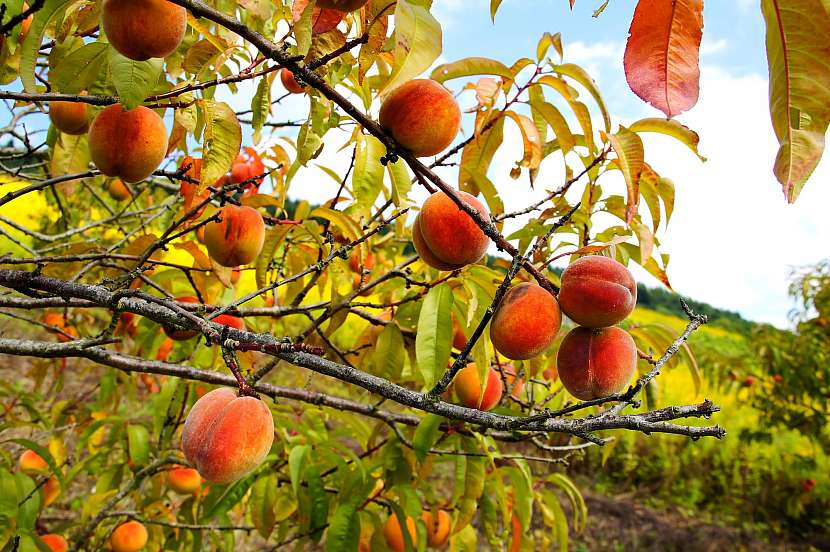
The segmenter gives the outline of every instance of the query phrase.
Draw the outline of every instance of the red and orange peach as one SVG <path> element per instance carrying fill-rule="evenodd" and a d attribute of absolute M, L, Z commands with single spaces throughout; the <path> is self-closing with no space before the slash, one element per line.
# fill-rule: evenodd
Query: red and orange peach
<path fill-rule="evenodd" d="M 570 332 L 561 343 L 557 359 L 558 374 L 563 386 L 575 397 L 582 400 L 590 400 L 604 397 L 621 391 L 628 385 L 636 371 L 638 356 L 637 349 L 633 339 L 627 332 L 617 327 L 596 329 L 581 327 L 577 327 Z"/>
<path fill-rule="evenodd" d="M 579 259 L 566 268 L 561 277 L 561 287 L 558 298 L 562 311 L 572 320 L 582 326 L 596 328 L 612 326 L 627 317 L 635 308 L 637 297 L 637 286 L 631 274 L 625 266 L 611 258 L 600 256 L 587 256 Z"/>
<path fill-rule="evenodd" d="M 490 335 L 493 345 L 498 352 L 510 359 L 517 360 L 530 359 L 540 354 L 551 345 L 561 326 L 561 315 L 556 298 L 549 292 L 537 284 L 526 282 L 517 285 L 509 289 L 498 306 L 491 322 Z"/>

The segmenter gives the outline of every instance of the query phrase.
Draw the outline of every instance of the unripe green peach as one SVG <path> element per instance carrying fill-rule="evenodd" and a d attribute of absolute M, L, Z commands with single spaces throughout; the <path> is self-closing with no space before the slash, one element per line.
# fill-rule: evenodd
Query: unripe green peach
<path fill-rule="evenodd" d="M 261 215 L 254 208 L 244 206 L 227 205 L 220 210 L 221 222 L 210 222 L 205 229 L 205 242 L 211 258 L 217 263 L 226 267 L 235 267 L 253 262 L 262 250 L 265 236 L 265 225 Z"/>
<path fill-rule="evenodd" d="M 380 125 L 391 134 L 398 143 L 417 157 L 436 155 L 448 147 L 457 136 L 460 126 L 461 114 L 459 106 L 450 92 L 440 84 L 435 81 L 427 79 L 417 79 L 408 82 L 395 89 L 385 100 L 380 108 L 379 121 Z"/>
<path fill-rule="evenodd" d="M 136 61 L 143 61 L 153 58 L 165 58 L 176 50 L 184 37 L 187 25 L 187 12 L 185 8 L 165 0 L 103 0 L 101 10 L 101 19 L 104 31 L 111 45 L 123 56 Z"/>
<path fill-rule="evenodd" d="M 456 270 L 466 265 L 478 262 L 486 253 L 490 240 L 467 213 L 461 210 L 446 193 L 439 192 L 430 196 L 424 203 L 413 225 L 412 231 L 413 243 L 418 254 L 425 263 L 440 270 Z M 485 221 L 489 222 L 490 218 L 486 208 L 473 196 L 465 192 L 457 192 L 462 200 L 476 209 Z"/>
<path fill-rule="evenodd" d="M 196 402 L 187 417 L 182 434 L 182 448 L 186 457 L 204 479 L 214 483 L 229 483 L 239 479 L 256 469 L 263 461 L 270 450 L 274 435 L 273 417 L 264 402 L 256 398 L 247 396 L 240 397 L 230 388 L 219 388 L 206 394 Z"/>
<path fill-rule="evenodd" d="M 629 384 L 636 371 L 638 355 L 634 341 L 627 332 L 617 327 L 596 329 L 581 327 L 576 327 L 563 340 L 558 351 L 557 364 L 559 377 L 564 387 L 575 397 L 582 400 L 590 400 L 604 397 L 621 391 Z"/>
<path fill-rule="evenodd" d="M 508 358 L 515 360 L 530 359 L 542 353 L 555 339 L 561 324 L 561 315 L 556 298 L 549 292 L 537 284 L 526 282 L 517 285 L 509 289 L 498 306 L 491 322 L 490 331 L 491 340 L 496 350 Z"/>
<path fill-rule="evenodd" d="M 89 133 L 89 150 L 93 162 L 104 175 L 114 177 L 119 177 L 128 183 L 136 183 L 149 177 L 157 168 L 166 155 L 168 145 L 166 128 L 161 118 L 153 111 L 142 105 L 126 112 L 119 103 L 106 108 L 100 112 L 91 125 Z"/>
<path fill-rule="evenodd" d="M 563 312 L 572 320 L 582 326 L 595 328 L 612 326 L 627 317 L 635 308 L 637 296 L 637 286 L 631 274 L 625 266 L 611 258 L 600 256 L 587 256 L 579 259 L 566 268 L 561 277 L 561 287 L 558 298 Z"/>

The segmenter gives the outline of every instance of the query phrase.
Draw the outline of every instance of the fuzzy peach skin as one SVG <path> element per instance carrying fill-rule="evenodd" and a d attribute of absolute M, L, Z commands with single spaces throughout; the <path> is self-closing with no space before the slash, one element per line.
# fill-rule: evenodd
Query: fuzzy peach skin
<path fill-rule="evenodd" d="M 443 546 L 447 541 L 450 533 L 452 520 L 450 514 L 444 510 L 439 510 L 434 517 L 430 511 L 424 511 L 421 516 L 427 528 L 427 538 L 429 546 L 437 548 Z"/>
<path fill-rule="evenodd" d="M 453 338 L 452 345 L 456 350 L 462 351 L 465 346 L 467 342 L 467 338 L 461 325 L 458 321 L 455 316 L 452 317 L 453 333 Z"/>
<path fill-rule="evenodd" d="M 498 306 L 491 322 L 490 331 L 491 341 L 498 352 L 508 358 L 515 360 L 530 359 L 542 353 L 554 340 L 560 328 L 561 322 L 561 313 L 556 298 L 542 287 L 534 283 L 524 282 L 509 289 Z"/>
<path fill-rule="evenodd" d="M 42 542 L 53 552 L 67 552 L 69 548 L 68 542 L 66 540 L 63 536 L 56 534 L 46 534 L 39 537 Z"/>
<path fill-rule="evenodd" d="M 89 127 L 89 108 L 88 104 L 80 102 L 62 102 L 58 101 L 49 103 L 49 117 L 55 127 L 63 133 L 71 135 L 81 135 L 86 133 Z"/>
<path fill-rule="evenodd" d="M 131 193 L 129 188 L 122 180 L 118 179 L 113 179 L 110 183 L 108 187 L 108 193 L 114 200 L 119 201 L 123 201 L 131 197 Z"/>
<path fill-rule="evenodd" d="M 176 50 L 184 37 L 187 25 L 187 12 L 185 8 L 164 0 L 103 0 L 101 10 L 101 19 L 104 31 L 111 45 L 123 56 L 136 61 L 143 61 L 153 58 L 165 58 Z"/>
<path fill-rule="evenodd" d="M 60 484 L 55 476 L 51 476 L 42 487 L 43 495 L 43 507 L 47 507 L 55 501 L 61 493 L 60 490 Z"/>
<path fill-rule="evenodd" d="M 298 82 L 291 71 L 284 68 L 280 70 L 280 79 L 282 83 L 284 88 L 290 93 L 295 94 L 301 94 L 305 92 L 305 88 Z"/>
<path fill-rule="evenodd" d="M 177 341 L 185 341 L 191 339 L 200 333 L 195 330 L 187 330 L 164 326 L 163 330 L 168 337 Z M 176 297 L 176 302 L 189 303 L 199 303 L 199 301 L 196 297 L 190 296 Z"/>
<path fill-rule="evenodd" d="M 180 466 L 177 466 L 167 472 L 167 481 L 170 488 L 177 493 L 182 494 L 192 494 L 201 489 L 202 479 L 197 470 Z"/>
<path fill-rule="evenodd" d="M 388 547 L 395 552 L 405 552 L 405 544 L 402 529 L 396 514 L 392 514 L 385 523 L 383 529 L 384 536 Z M 417 536 L 417 531 L 415 521 L 412 517 L 407 516 L 406 521 L 407 531 L 410 536 L 411 543 L 416 546 Z"/>
<path fill-rule="evenodd" d="M 489 410 L 500 402 L 504 389 L 503 383 L 499 373 L 494 369 L 490 367 L 487 384 L 482 395 L 478 369 L 475 363 L 470 363 L 457 373 L 453 381 L 453 387 L 457 396 L 464 406 L 485 411 Z"/>
<path fill-rule="evenodd" d="M 31 450 L 25 450 L 21 455 L 19 459 L 19 467 L 23 472 L 32 473 L 44 472 L 49 470 L 49 466 L 43 458 L 35 452 Z"/>
<path fill-rule="evenodd" d="M 317 0 L 316 5 L 317 7 L 327 9 L 332 9 L 344 12 L 350 12 L 358 10 L 368 3 L 369 0 Z"/>
<path fill-rule="evenodd" d="M 119 103 L 101 110 L 91 125 L 88 138 L 90 155 L 94 164 L 106 176 L 119 177 L 128 183 L 137 183 L 149 177 L 157 168 L 166 155 L 168 144 L 167 131 L 161 118 L 151 109 L 140 106 L 126 112 Z"/>
<path fill-rule="evenodd" d="M 391 134 L 398 143 L 417 157 L 422 157 L 436 155 L 448 147 L 456 137 L 460 128 L 461 111 L 452 94 L 441 84 L 429 79 L 415 79 L 407 82 L 396 89 L 386 98 L 381 107 L 379 115 L 379 124 Z"/>
<path fill-rule="evenodd" d="M 205 243 L 211 258 L 217 263 L 226 267 L 235 267 L 253 262 L 262 250 L 265 236 L 265 225 L 261 215 L 254 208 L 244 206 L 227 205 L 220 210 L 221 222 L 212 222 L 205 226 Z"/>
<path fill-rule="evenodd" d="M 635 308 L 637 297 L 637 285 L 632 275 L 625 266 L 611 258 L 600 256 L 587 256 L 579 259 L 566 268 L 561 277 L 561 287 L 558 298 L 562 311 L 572 320 L 582 326 L 595 328 L 611 326 L 626 318 Z"/>
<path fill-rule="evenodd" d="M 114 530 L 110 537 L 110 546 L 113 552 L 137 552 L 143 549 L 148 540 L 148 533 L 144 525 L 137 521 L 132 520 L 121 524 Z"/>
<path fill-rule="evenodd" d="M 561 343 L 557 359 L 559 377 L 563 385 L 573 397 L 586 401 L 607 396 L 622 391 L 630 382 L 636 371 L 638 356 L 635 342 L 627 332 L 617 327 L 597 329 L 578 327 L 570 332 Z"/>
<path fill-rule="evenodd" d="M 440 270 L 454 270 L 479 261 L 486 253 L 490 240 L 471 218 L 455 204 L 449 196 L 442 192 L 437 192 L 429 197 L 424 203 L 421 210 L 414 222 L 412 232 L 415 249 L 425 263 Z M 477 210 L 485 221 L 490 222 L 488 210 L 473 196 L 465 192 L 457 192 L 462 199 Z"/>
<path fill-rule="evenodd" d="M 195 466 L 201 476 L 208 481 L 221 484 L 236 481 L 256 469 L 263 461 L 270 450 L 274 436 L 274 424 L 272 414 L 263 401 L 252 397 L 239 397 L 231 388 L 219 388 L 206 394 L 195 403 L 185 422 L 182 435 L 182 448 L 188 461 Z"/>

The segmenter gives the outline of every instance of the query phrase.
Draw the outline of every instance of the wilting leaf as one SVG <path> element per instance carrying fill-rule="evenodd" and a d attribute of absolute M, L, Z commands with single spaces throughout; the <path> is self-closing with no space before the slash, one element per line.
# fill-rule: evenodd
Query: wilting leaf
<path fill-rule="evenodd" d="M 692 108 L 697 102 L 699 94 L 699 53 L 703 27 L 703 0 L 640 0 L 635 10 L 624 58 L 625 73 L 629 86 L 638 96 L 670 117 Z"/>

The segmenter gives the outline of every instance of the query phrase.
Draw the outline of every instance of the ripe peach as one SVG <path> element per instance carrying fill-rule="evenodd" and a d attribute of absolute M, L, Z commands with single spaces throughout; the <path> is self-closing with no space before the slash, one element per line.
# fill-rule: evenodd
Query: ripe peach
<path fill-rule="evenodd" d="M 404 552 L 406 548 L 402 529 L 396 514 L 392 514 L 387 520 L 384 525 L 383 532 L 388 547 L 395 552 Z M 407 516 L 406 521 L 407 531 L 409 534 L 411 543 L 415 546 L 417 538 L 417 533 L 415 521 L 412 517 Z"/>
<path fill-rule="evenodd" d="M 72 337 L 77 338 L 78 334 L 74 328 L 70 326 L 66 318 L 62 315 L 58 313 L 47 313 L 44 317 L 44 323 L 59 329 L 64 333 L 57 333 L 57 338 L 59 342 L 67 342 L 72 341 Z"/>
<path fill-rule="evenodd" d="M 427 528 L 427 538 L 429 546 L 434 547 L 441 547 L 447 542 L 451 528 L 451 516 L 446 510 L 439 510 L 434 517 L 430 511 L 424 511 L 421 516 Z"/>
<path fill-rule="evenodd" d="M 47 507 L 55 501 L 60 494 L 60 486 L 56 477 L 52 476 L 43 484 L 43 507 Z"/>
<path fill-rule="evenodd" d="M 436 155 L 448 147 L 457 136 L 460 126 L 461 114 L 459 106 L 450 92 L 440 84 L 428 79 L 416 79 L 408 82 L 395 89 L 385 100 L 380 108 L 379 119 L 380 125 L 391 134 L 398 143 L 417 157 Z"/>
<path fill-rule="evenodd" d="M 464 333 L 465 332 L 457 320 L 454 315 L 452 319 L 453 329 L 453 340 L 452 344 L 455 349 L 462 351 L 467 343 L 467 338 Z"/>
<path fill-rule="evenodd" d="M 42 542 L 53 552 L 67 552 L 69 548 L 68 542 L 66 540 L 63 536 L 56 534 L 46 534 L 39 537 Z"/>
<path fill-rule="evenodd" d="M 784 380 L 783 376 L 779 374 L 775 374 L 772 379 L 776 383 L 782 383 Z"/>
<path fill-rule="evenodd" d="M 425 263 L 440 270 L 456 270 L 466 265 L 478 262 L 484 255 L 489 245 L 489 239 L 470 217 L 464 212 L 442 191 L 430 196 L 425 202 L 412 227 L 412 236 L 415 249 Z M 462 199 L 476 209 L 486 221 L 490 220 L 488 211 L 476 198 L 465 192 L 458 192 Z"/>
<path fill-rule="evenodd" d="M 148 538 L 148 533 L 144 525 L 137 521 L 132 520 L 121 524 L 114 530 L 110 537 L 110 546 L 113 552 L 138 552 L 147 544 Z"/>
<path fill-rule="evenodd" d="M 205 226 L 205 240 L 208 251 L 212 259 L 222 266 L 233 267 L 249 264 L 256 259 L 263 247 L 265 235 L 265 225 L 261 215 L 255 209 L 245 206 L 226 205 L 220 212 L 221 222 L 214 221 Z"/>
<path fill-rule="evenodd" d="M 523 360 L 537 356 L 550 346 L 559 331 L 561 323 L 561 313 L 556 298 L 549 292 L 535 283 L 524 282 L 509 289 L 498 306 L 491 322 L 490 337 L 494 347 L 501 354 L 513 360 Z"/>
<path fill-rule="evenodd" d="M 253 148 L 245 147 L 241 153 L 234 160 L 230 174 L 226 179 L 230 184 L 239 184 L 243 182 L 249 181 L 243 188 L 247 193 L 255 193 L 263 182 L 266 169 L 258 153 Z"/>
<path fill-rule="evenodd" d="M 72 102 L 56 101 L 49 104 L 49 116 L 54 126 L 60 131 L 66 134 L 73 135 L 81 135 L 86 133 L 89 127 L 89 113 L 88 104 L 80 102 Z"/>
<path fill-rule="evenodd" d="M 199 184 L 182 179 L 180 183 L 180 193 L 184 199 L 184 208 L 185 212 L 189 212 L 198 205 L 206 201 L 210 196 L 211 192 L 206 189 L 200 194 L 196 194 Z M 201 172 L 202 159 L 186 156 L 182 160 L 179 166 L 180 169 L 188 167 L 183 174 L 184 177 L 195 180 L 200 180 Z M 197 219 L 203 212 L 207 205 L 205 203 L 192 217 Z"/>
<path fill-rule="evenodd" d="M 170 338 L 177 341 L 185 341 L 191 339 L 200 333 L 196 330 L 188 330 L 165 326 L 163 329 L 166 335 Z M 189 303 L 199 303 L 199 301 L 196 297 L 190 296 L 176 297 L 176 302 Z"/>
<path fill-rule="evenodd" d="M 163 362 L 166 362 L 172 349 L 174 345 L 173 340 L 168 337 L 162 342 L 156 355 L 156 360 Z"/>
<path fill-rule="evenodd" d="M 270 409 L 260 400 L 249 396 L 238 397 L 234 391 L 228 388 L 219 388 L 206 394 L 196 402 L 187 417 L 182 434 L 182 448 L 188 461 L 195 467 L 203 478 L 214 483 L 227 483 L 237 480 L 251 472 L 261 464 L 270 450 L 274 435 L 274 424 Z"/>
<path fill-rule="evenodd" d="M 305 92 L 305 87 L 299 84 L 290 70 L 283 68 L 280 72 L 280 78 L 284 88 L 290 93 L 295 94 L 301 94 Z"/>
<path fill-rule="evenodd" d="M 111 197 L 117 201 L 123 201 L 129 199 L 131 196 L 130 188 L 121 180 L 116 178 L 111 181 L 108 187 L 108 192 Z"/>
<path fill-rule="evenodd" d="M 327 9 L 332 9 L 344 12 L 350 12 L 358 10 L 368 3 L 369 0 L 318 0 L 316 4 L 317 7 Z"/>
<path fill-rule="evenodd" d="M 557 358 L 559 377 L 564 387 L 575 397 L 582 400 L 589 400 L 604 397 L 620 391 L 630 382 L 636 371 L 638 356 L 635 342 L 627 332 L 617 327 L 597 329 L 578 327 L 570 332 L 561 343 Z"/>
<path fill-rule="evenodd" d="M 197 470 L 180 466 L 177 466 L 167 472 L 167 482 L 171 489 L 180 494 L 192 494 L 199 490 L 201 486 L 202 480 Z"/>
<path fill-rule="evenodd" d="M 461 402 L 468 408 L 476 408 L 483 411 L 488 411 L 500 402 L 504 390 L 502 380 L 498 372 L 490 367 L 487 384 L 482 395 L 478 369 L 475 363 L 470 363 L 456 374 L 453 384 L 456 394 Z"/>
<path fill-rule="evenodd" d="M 165 58 L 176 50 L 183 39 L 187 26 L 187 12 L 185 8 L 164 0 L 103 0 L 101 19 L 103 28 L 110 43 L 121 55 L 136 61 L 143 61 L 153 58 Z"/>
<path fill-rule="evenodd" d="M 21 470 L 26 473 L 39 473 L 48 471 L 49 467 L 45 460 L 35 452 L 27 449 L 21 455 L 19 459 L 19 466 Z"/>
<path fill-rule="evenodd" d="M 89 150 L 93 162 L 104 175 L 114 177 L 121 177 L 126 183 L 136 183 L 148 178 L 159 165 L 166 155 L 168 143 L 166 128 L 161 118 L 151 109 L 140 106 L 126 112 L 119 103 L 103 109 L 97 116 L 89 129 Z"/>
<path fill-rule="evenodd" d="M 353 272 L 358 273 L 361 271 L 361 264 L 364 271 L 370 272 L 374 268 L 375 262 L 374 255 L 368 251 L 362 260 L 358 251 L 354 250 L 351 255 L 349 261 L 349 267 Z"/>
<path fill-rule="evenodd" d="M 745 378 L 743 385 L 746 387 L 752 387 L 756 382 L 756 378 L 750 375 Z"/>
<path fill-rule="evenodd" d="M 243 319 L 239 317 L 231 315 L 226 314 L 222 314 L 211 320 L 218 324 L 231 327 L 240 330 L 244 331 L 246 327 Z"/>
<path fill-rule="evenodd" d="M 637 286 L 631 274 L 625 266 L 611 258 L 599 256 L 588 256 L 573 262 L 563 273 L 561 279 L 561 287 L 558 298 L 562 311 L 572 320 L 582 326 L 595 328 L 612 326 L 627 317 L 635 308 L 637 296 Z"/>

